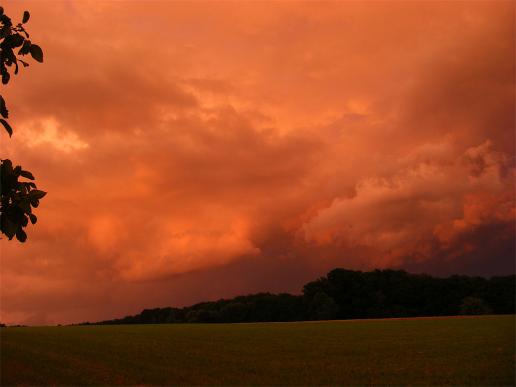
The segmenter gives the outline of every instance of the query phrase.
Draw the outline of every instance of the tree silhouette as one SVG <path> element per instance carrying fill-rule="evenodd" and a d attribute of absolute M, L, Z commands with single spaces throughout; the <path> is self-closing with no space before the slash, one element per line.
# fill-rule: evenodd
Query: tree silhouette
<path fill-rule="evenodd" d="M 316 320 L 329 320 L 335 318 L 339 312 L 339 308 L 334 299 L 329 296 L 323 291 L 318 291 L 315 295 L 310 304 L 309 309 L 309 317 Z"/>
<path fill-rule="evenodd" d="M 490 314 L 491 310 L 484 300 L 481 298 L 468 296 L 463 299 L 460 308 L 460 315 L 479 315 Z"/>
<path fill-rule="evenodd" d="M 14 167 L 12 161 L 8 159 L 0 159 L 0 230 L 10 240 L 15 236 L 21 242 L 25 242 L 27 236 L 23 228 L 27 226 L 29 221 L 34 225 L 38 219 L 32 212 L 32 208 L 38 207 L 40 199 L 45 196 L 46 192 L 37 189 L 33 174 L 19 166 Z M 0 6 L 0 74 L 4 85 L 10 81 L 12 73 L 17 75 L 21 64 L 24 68 L 30 64 L 21 58 L 29 55 L 38 62 L 43 62 L 43 53 L 41 48 L 29 40 L 29 35 L 24 26 L 30 19 L 29 11 L 25 11 L 21 23 L 13 25 L 11 18 L 4 14 L 4 10 Z M 0 94 L 0 122 L 11 138 L 13 130 L 8 122 L 9 114 L 4 98 Z M 21 177 L 31 181 L 18 181 Z"/>

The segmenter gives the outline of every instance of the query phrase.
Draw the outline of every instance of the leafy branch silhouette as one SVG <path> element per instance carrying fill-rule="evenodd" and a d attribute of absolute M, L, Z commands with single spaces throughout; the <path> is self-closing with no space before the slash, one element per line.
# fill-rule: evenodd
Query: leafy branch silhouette
<path fill-rule="evenodd" d="M 32 209 L 39 206 L 39 202 L 47 193 L 37 189 L 33 174 L 19 166 L 14 167 L 12 161 L 8 159 L 0 159 L 0 230 L 10 241 L 14 237 L 21 242 L 25 242 L 28 237 L 24 229 L 30 221 L 33 225 L 37 222 L 37 218 Z M 43 62 L 43 51 L 38 45 L 31 42 L 30 37 L 24 26 L 30 19 L 29 11 L 24 11 L 21 23 L 13 25 L 11 18 L 6 15 L 0 6 L 0 74 L 3 86 L 8 84 L 11 78 L 11 73 L 17 75 L 21 64 L 24 68 L 30 64 L 21 58 L 29 55 L 38 62 Z M 11 137 L 14 131 L 8 121 L 9 113 L 4 99 L 0 94 L 0 123 Z M 18 181 L 21 177 L 30 181 Z"/>

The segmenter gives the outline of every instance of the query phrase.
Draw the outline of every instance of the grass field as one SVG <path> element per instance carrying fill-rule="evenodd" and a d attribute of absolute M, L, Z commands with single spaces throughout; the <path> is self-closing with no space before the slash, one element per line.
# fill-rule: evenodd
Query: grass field
<path fill-rule="evenodd" d="M 319 384 L 362 385 L 366 384 L 495 385 L 515 385 L 515 316 L 486 316 L 467 318 L 447 318 L 296 323 L 150 325 L 1 328 L 1 385 L 118 385 L 122 384 L 141 385 L 199 384 L 279 385 Z"/>

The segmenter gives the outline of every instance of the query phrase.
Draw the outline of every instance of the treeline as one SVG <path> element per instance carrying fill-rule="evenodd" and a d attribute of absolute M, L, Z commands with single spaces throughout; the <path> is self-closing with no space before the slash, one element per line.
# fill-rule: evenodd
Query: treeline
<path fill-rule="evenodd" d="M 438 278 L 423 274 L 412 274 L 398 270 L 377 270 L 369 272 L 336 269 L 329 272 L 327 276 L 306 284 L 301 295 L 262 293 L 209 302 L 205 302 L 182 308 L 169 307 L 165 308 L 145 309 L 139 314 L 118 319 L 99 322 L 95 324 L 197 323 L 270 322 L 314 320 L 401 317 L 434 316 L 444 316 L 470 314 L 515 314 L 515 275 L 489 278 L 473 277 L 455 275 L 447 278 Z"/>

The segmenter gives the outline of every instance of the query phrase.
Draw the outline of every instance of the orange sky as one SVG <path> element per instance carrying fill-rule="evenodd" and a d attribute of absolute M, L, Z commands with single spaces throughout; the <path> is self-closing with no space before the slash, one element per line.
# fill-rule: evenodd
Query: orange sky
<path fill-rule="evenodd" d="M 1 157 L 12 159 L 34 173 L 41 188 L 49 192 L 37 210 L 38 225 L 28 227 L 28 243 L 1 241 L 0 313 L 2 322 L 37 324 L 93 321 L 137 313 L 145 307 L 172 306 L 260 291 L 299 292 L 303 284 L 335 267 L 365 269 L 393 267 L 439 274 L 460 273 L 489 275 L 514 273 L 514 114 L 515 59 L 514 2 L 337 2 L 329 3 L 263 2 L 78 2 L 8 1 L 3 8 L 16 21 L 26 8 L 33 15 L 27 26 L 33 40 L 43 47 L 46 61 L 23 70 L 2 92 L 10 109 L 15 135 L 10 139 L 1 133 Z"/>

